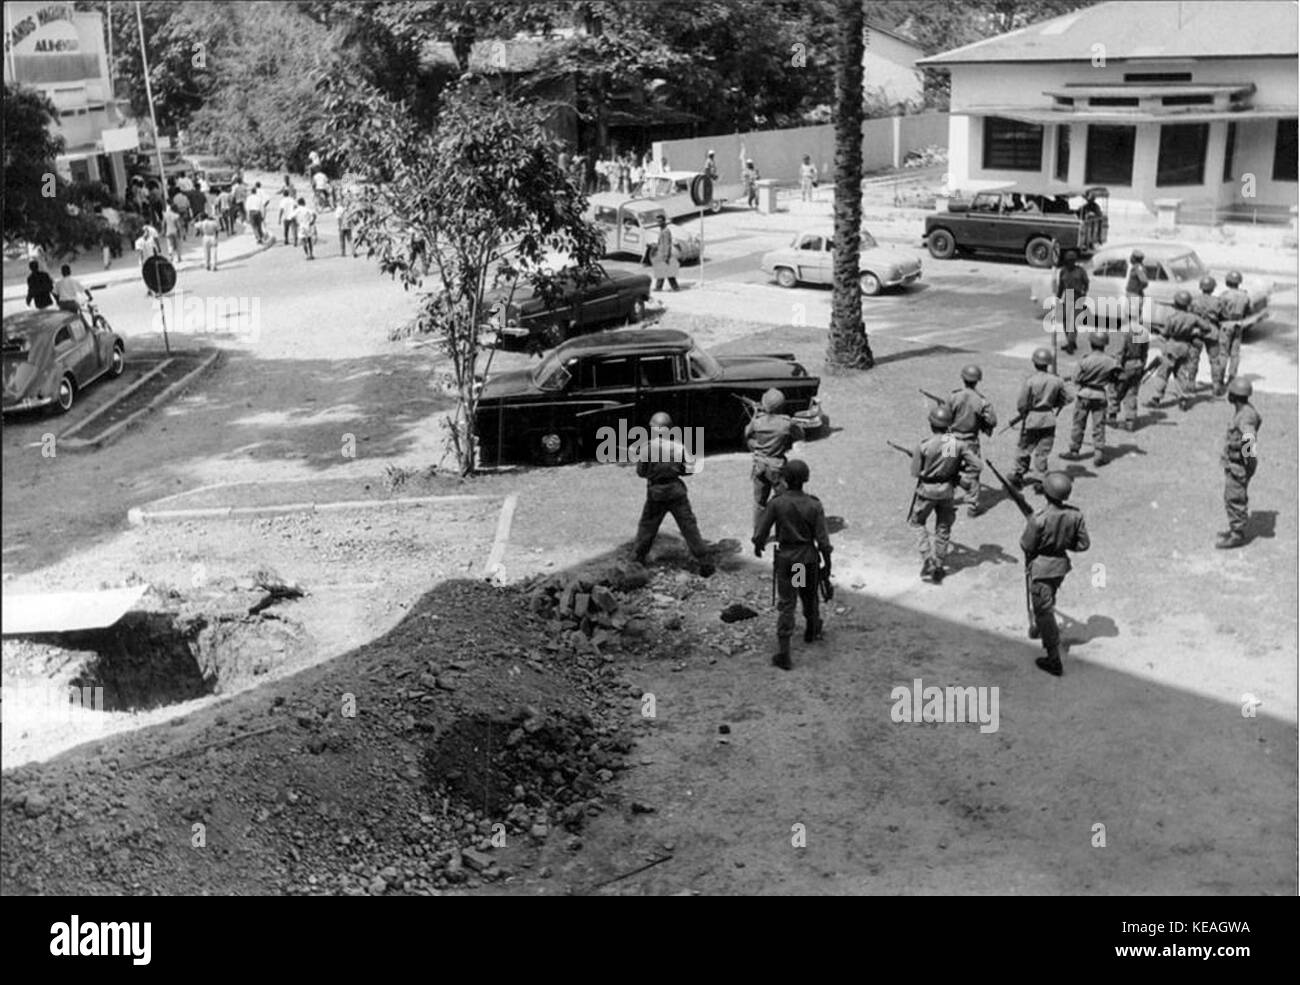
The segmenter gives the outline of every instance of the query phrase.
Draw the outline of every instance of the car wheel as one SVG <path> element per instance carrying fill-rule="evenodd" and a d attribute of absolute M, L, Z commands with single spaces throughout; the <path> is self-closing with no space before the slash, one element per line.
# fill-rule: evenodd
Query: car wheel
<path fill-rule="evenodd" d="M 709 213 L 713 215 L 719 214 L 722 210 L 723 206 L 721 201 L 715 200 L 709 204 L 708 209 Z"/>
<path fill-rule="evenodd" d="M 59 413 L 66 413 L 71 410 L 75 402 L 76 392 L 75 382 L 70 374 L 65 374 L 59 383 L 55 399 L 56 408 Z"/>
<path fill-rule="evenodd" d="M 537 433 L 533 440 L 533 459 L 536 464 L 543 466 L 559 466 L 573 461 L 576 457 L 576 443 L 571 433 L 548 430 Z"/>
<path fill-rule="evenodd" d="M 793 288 L 797 286 L 797 278 L 792 268 L 777 268 L 776 274 L 776 278 L 779 285 L 785 288 Z"/>
<path fill-rule="evenodd" d="M 878 277 L 874 274 L 870 272 L 863 272 L 860 276 L 860 285 L 861 291 L 864 296 L 874 296 L 879 294 L 881 290 L 881 283 Z"/>
<path fill-rule="evenodd" d="M 114 378 L 122 375 L 125 367 L 123 346 L 119 344 L 114 346 L 112 353 L 110 362 L 109 375 Z"/>
<path fill-rule="evenodd" d="M 931 232 L 927 240 L 928 249 L 932 256 L 938 259 L 949 259 L 956 253 L 956 242 L 951 232 L 945 229 L 937 229 Z"/>
<path fill-rule="evenodd" d="M 644 298 L 636 298 L 633 303 L 629 312 L 627 320 L 628 324 L 636 324 L 644 321 L 646 310 L 646 303 Z"/>
<path fill-rule="evenodd" d="M 1035 237 L 1026 245 L 1025 252 L 1026 260 L 1030 266 L 1038 268 L 1049 268 L 1052 264 L 1055 247 L 1052 241 L 1043 237 Z"/>

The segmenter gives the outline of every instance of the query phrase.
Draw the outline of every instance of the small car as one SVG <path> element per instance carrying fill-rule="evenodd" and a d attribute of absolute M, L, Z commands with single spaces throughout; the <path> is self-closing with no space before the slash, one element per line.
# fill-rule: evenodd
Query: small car
<path fill-rule="evenodd" d="M 729 200 L 719 187 L 700 171 L 669 171 L 665 173 L 645 175 L 634 199 L 654 202 L 664 209 L 670 222 L 689 216 L 698 216 L 701 210 L 714 214 L 720 213 Z"/>
<path fill-rule="evenodd" d="M 936 259 L 948 259 L 960 252 L 986 252 L 1007 255 L 1022 255 L 1030 266 L 1044 268 L 1052 266 L 1063 249 L 1071 248 L 1086 256 L 1106 243 L 1109 221 L 1099 200 L 1108 201 L 1108 189 L 1097 187 L 1077 191 L 1014 186 L 978 192 L 970 201 L 951 201 L 946 211 L 926 216 L 923 244 Z"/>
<path fill-rule="evenodd" d="M 216 193 L 230 190 L 233 186 L 238 169 L 235 165 L 230 163 L 219 157 L 204 155 L 190 155 L 182 159 L 196 180 L 201 178 L 207 181 L 211 190 Z"/>
<path fill-rule="evenodd" d="M 1083 264 L 1089 278 L 1089 304 L 1100 328 L 1116 328 L 1128 321 L 1129 316 L 1125 290 L 1129 258 L 1135 249 L 1144 253 L 1143 265 L 1149 279 L 1139 320 L 1148 327 L 1161 328 L 1173 308 L 1173 296 L 1179 290 L 1187 290 L 1195 297 L 1199 292 L 1199 281 L 1208 274 L 1217 281 L 1216 294 L 1225 290 L 1224 271 L 1210 271 L 1191 246 L 1167 241 L 1119 243 L 1096 253 Z M 1244 275 L 1241 286 L 1250 296 L 1250 310 L 1242 324 L 1243 331 L 1267 317 L 1271 286 L 1261 278 Z M 1038 310 L 1047 311 L 1055 297 L 1055 273 L 1036 278 L 1031 288 L 1031 301 Z"/>
<path fill-rule="evenodd" d="M 833 284 L 834 235 L 830 230 L 810 230 L 796 235 L 788 247 L 765 254 L 761 262 L 762 271 L 775 278 L 782 287 L 793 288 L 797 283 Z M 920 278 L 922 272 L 920 259 L 906 252 L 879 246 L 867 230 L 862 230 L 859 260 L 859 282 L 862 295 L 875 296 L 887 287 L 899 287 L 913 283 Z"/>
<path fill-rule="evenodd" d="M 27 310 L 5 317 L 3 321 L 3 413 L 53 405 L 59 413 L 69 412 L 83 388 L 103 376 L 119 377 L 125 369 L 125 342 L 92 307 L 73 312 L 57 308 Z"/>
<path fill-rule="evenodd" d="M 789 354 L 715 356 L 699 348 L 688 333 L 661 328 L 601 332 L 567 342 L 546 355 L 535 368 L 494 374 L 481 385 L 475 410 L 482 465 L 528 460 L 539 465 L 559 465 L 593 455 L 601 442 L 598 432 L 606 426 L 624 434 L 633 427 L 645 427 L 655 412 L 668 412 L 676 428 L 702 428 L 709 444 L 726 445 L 740 442 L 753 405 L 768 388 L 780 388 L 786 399 L 786 411 L 806 425 L 806 433 L 821 430 L 826 421 L 817 400 L 820 382 Z"/>
<path fill-rule="evenodd" d="M 558 295 L 549 300 L 527 283 L 497 288 L 484 294 L 484 302 L 490 320 L 482 326 L 483 330 L 497 333 L 500 348 L 544 348 L 556 346 L 571 337 L 584 334 L 613 322 L 637 323 L 643 321 L 651 290 L 651 279 L 647 274 L 613 270 L 595 272 L 591 279 L 580 281 L 574 273 L 561 276 Z"/>
<path fill-rule="evenodd" d="M 659 219 L 668 217 L 663 208 L 655 202 L 615 198 L 606 202 L 594 201 L 590 203 L 587 217 L 601 229 L 605 237 L 605 255 L 629 254 L 637 256 L 648 263 L 650 249 L 657 241 Z M 698 262 L 703 252 L 699 235 L 675 226 L 673 230 L 674 251 L 680 264 Z M 591 196 L 596 200 L 602 196 Z"/>

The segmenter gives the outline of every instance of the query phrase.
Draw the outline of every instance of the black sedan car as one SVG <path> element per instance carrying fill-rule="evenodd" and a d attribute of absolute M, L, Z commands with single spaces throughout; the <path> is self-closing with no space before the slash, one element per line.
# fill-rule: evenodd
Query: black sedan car
<path fill-rule="evenodd" d="M 491 318 L 483 329 L 497 332 L 501 348 L 544 348 L 556 346 L 571 337 L 584 334 L 611 323 L 636 323 L 643 320 L 652 282 L 647 274 L 611 270 L 598 273 L 593 279 L 581 283 L 572 274 L 562 277 L 558 294 L 548 300 L 527 284 L 518 284 L 511 293 L 510 288 L 498 288 L 484 297 Z"/>
<path fill-rule="evenodd" d="M 820 382 L 790 355 L 715 356 L 699 348 L 688 334 L 675 330 L 641 329 L 602 332 L 569 341 L 554 350 L 532 369 L 493 374 L 481 388 L 476 413 L 481 465 L 525 461 L 551 466 L 593 456 L 610 433 L 627 434 L 635 427 L 647 427 L 650 417 L 660 410 L 670 414 L 677 428 L 703 428 L 708 448 L 739 443 L 754 404 L 768 388 L 778 388 L 786 395 L 786 413 L 798 416 L 812 432 L 825 424 L 817 399 Z"/>

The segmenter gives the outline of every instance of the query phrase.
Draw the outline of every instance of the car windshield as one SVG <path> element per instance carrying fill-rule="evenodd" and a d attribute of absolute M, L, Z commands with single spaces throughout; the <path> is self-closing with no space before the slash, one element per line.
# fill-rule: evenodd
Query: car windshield
<path fill-rule="evenodd" d="M 1198 280 L 1205 275 L 1205 268 L 1197 254 L 1191 253 L 1171 259 L 1168 263 L 1169 270 L 1175 280 L 1181 282 Z"/>
<path fill-rule="evenodd" d="M 533 374 L 532 381 L 540 389 L 551 391 L 560 391 L 566 387 L 571 377 L 568 371 L 557 356 L 557 352 L 553 351 L 543 359 Z"/>
<path fill-rule="evenodd" d="M 704 380 L 715 379 L 721 375 L 721 367 L 714 357 L 698 347 L 692 347 L 688 354 L 688 360 L 691 378 L 697 380 Z"/>
<path fill-rule="evenodd" d="M 860 233 L 860 249 L 874 249 L 878 245 L 875 239 L 867 231 L 863 230 Z"/>

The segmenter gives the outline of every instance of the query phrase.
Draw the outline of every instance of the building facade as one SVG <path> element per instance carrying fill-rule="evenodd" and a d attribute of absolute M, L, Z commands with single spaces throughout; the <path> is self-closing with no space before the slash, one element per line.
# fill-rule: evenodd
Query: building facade
<path fill-rule="evenodd" d="M 1110 189 L 1112 205 L 1124 211 L 1154 212 L 1159 200 L 1178 200 L 1181 215 L 1208 219 L 1285 217 L 1297 199 L 1297 7 L 1289 2 L 1110 2 L 922 60 L 920 64 L 949 70 L 952 84 L 949 142 L 949 191 L 965 193 L 1010 183 L 1076 188 L 1101 185 Z"/>
<path fill-rule="evenodd" d="M 916 63 L 925 53 L 920 46 L 879 25 L 868 22 L 863 62 L 864 72 L 864 94 L 868 100 L 886 106 L 914 109 L 920 106 L 923 100 L 923 80 Z"/>

